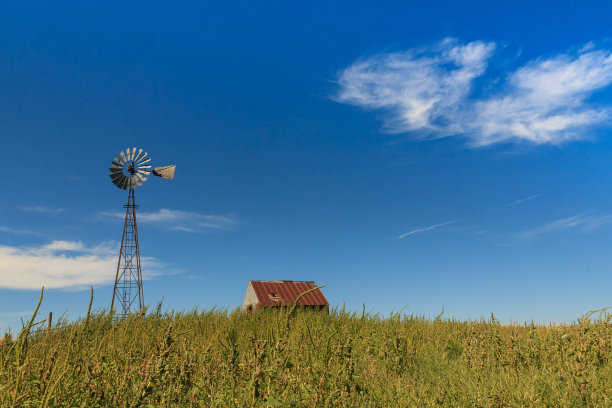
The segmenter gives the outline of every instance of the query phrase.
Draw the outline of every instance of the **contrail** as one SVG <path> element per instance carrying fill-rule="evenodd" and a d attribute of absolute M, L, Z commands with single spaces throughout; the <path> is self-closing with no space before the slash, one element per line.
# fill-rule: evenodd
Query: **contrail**
<path fill-rule="evenodd" d="M 521 203 L 527 201 L 537 198 L 542 196 L 544 194 L 535 194 L 537 195 L 530 196 L 526 198 L 522 199 L 506 204 L 505 203 L 505 207 L 513 206 Z"/>
<path fill-rule="evenodd" d="M 428 231 L 442 226 L 451 224 L 465 220 L 465 218 L 461 219 L 460 219 L 449 221 L 442 223 L 429 226 L 424 228 L 416 229 L 412 231 L 406 233 L 399 236 L 398 239 L 401 239 L 408 236 L 416 233 Z"/>

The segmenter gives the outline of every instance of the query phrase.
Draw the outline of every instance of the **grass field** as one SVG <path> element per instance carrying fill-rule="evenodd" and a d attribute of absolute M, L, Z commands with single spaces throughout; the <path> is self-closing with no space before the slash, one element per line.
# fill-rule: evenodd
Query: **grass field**
<path fill-rule="evenodd" d="M 413 316 L 381 317 L 333 309 L 329 314 L 295 309 L 244 314 L 217 310 L 162 314 L 159 308 L 117 323 L 108 312 L 91 313 L 76 323 L 59 322 L 52 330 L 47 330 L 33 318 L 17 337 L 6 336 L 0 347 L 0 407 L 248 407 L 252 406 L 307 407 L 524 407 L 612 407 L 612 316 L 604 311 L 582 317 L 577 325 L 546 326 L 542 325 L 502 326 L 492 317 L 485 321 L 463 322 L 439 318 L 431 320 Z"/>

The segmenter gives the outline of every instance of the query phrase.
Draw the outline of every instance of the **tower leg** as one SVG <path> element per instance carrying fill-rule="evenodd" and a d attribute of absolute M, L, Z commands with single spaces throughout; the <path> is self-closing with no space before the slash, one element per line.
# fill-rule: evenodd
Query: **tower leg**
<path fill-rule="evenodd" d="M 130 187 L 127 204 L 125 206 L 126 212 L 120 251 L 118 262 L 111 306 L 112 311 L 115 307 L 115 303 L 117 303 L 116 317 L 121 319 L 127 317 L 129 314 L 140 311 L 144 306 L 142 278 L 136 218 L 136 206 L 134 202 L 134 190 Z"/>

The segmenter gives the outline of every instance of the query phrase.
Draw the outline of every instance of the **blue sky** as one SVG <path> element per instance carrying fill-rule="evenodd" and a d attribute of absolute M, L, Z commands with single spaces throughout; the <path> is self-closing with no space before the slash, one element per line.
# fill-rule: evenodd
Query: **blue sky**
<path fill-rule="evenodd" d="M 121 212 L 127 195 L 112 184 L 107 174 L 111 159 L 125 147 L 144 147 L 156 165 L 177 164 L 176 180 L 150 179 L 136 193 L 146 303 L 154 305 L 162 299 L 167 309 L 232 308 L 241 305 L 248 280 L 312 280 L 324 285 L 327 298 L 334 305 L 386 315 L 407 305 L 405 312 L 434 317 L 440 312 L 459 319 L 476 319 L 493 313 L 502 321 L 572 322 L 585 312 L 611 305 L 612 273 L 612 173 L 612 77 L 611 6 L 604 2 L 324 2 L 217 2 L 125 4 L 118 2 L 3 3 L 0 15 L 0 139 L 4 170 L 0 214 L 0 330 L 17 329 L 35 304 L 42 284 L 47 288 L 41 312 L 73 319 L 85 314 L 91 285 L 95 288 L 94 308 L 109 308 L 122 225 Z"/>

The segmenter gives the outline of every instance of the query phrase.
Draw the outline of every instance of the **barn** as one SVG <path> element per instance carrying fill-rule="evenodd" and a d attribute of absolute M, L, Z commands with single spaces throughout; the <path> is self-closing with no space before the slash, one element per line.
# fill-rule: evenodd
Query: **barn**
<path fill-rule="evenodd" d="M 317 287 L 315 281 L 294 281 L 284 280 L 282 281 L 249 281 L 241 310 L 246 311 L 257 310 L 263 307 L 280 307 L 293 305 L 299 296 L 303 293 Z M 298 305 L 303 307 L 321 310 L 327 310 L 329 305 L 320 288 L 306 294 L 300 298 Z"/>

